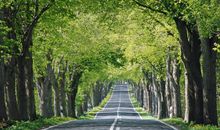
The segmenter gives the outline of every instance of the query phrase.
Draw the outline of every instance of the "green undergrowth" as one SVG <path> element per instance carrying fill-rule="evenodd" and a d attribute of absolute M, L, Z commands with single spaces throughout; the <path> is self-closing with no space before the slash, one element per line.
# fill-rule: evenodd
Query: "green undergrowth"
<path fill-rule="evenodd" d="M 140 104 L 134 96 L 133 97 L 131 92 L 130 94 L 130 98 L 133 105 L 135 109 L 143 119 L 156 119 L 154 117 L 149 114 L 146 110 L 143 109 L 145 108 L 140 107 Z"/>
<path fill-rule="evenodd" d="M 112 92 L 110 92 L 102 101 L 99 106 L 95 107 L 84 115 L 79 117 L 80 118 L 76 119 L 68 117 L 56 117 L 46 118 L 40 117 L 37 119 L 33 121 L 17 122 L 12 122 L 10 127 L 3 129 L 6 130 L 38 130 L 44 128 L 46 128 L 50 126 L 61 124 L 68 121 L 75 120 L 89 120 L 94 119 L 95 116 L 97 112 L 99 112 L 105 105 L 110 98 Z M 6 124 L 1 124 L 0 122 L 0 126 Z M 1 130 L 1 126 L 0 129 Z"/>
<path fill-rule="evenodd" d="M 111 97 L 112 91 L 110 91 L 108 95 L 103 99 L 99 106 L 95 107 L 89 111 L 87 112 L 83 115 L 78 118 L 80 120 L 91 120 L 95 118 L 96 113 L 102 110 L 102 109 Z"/>
<path fill-rule="evenodd" d="M 168 119 L 164 119 L 160 120 L 162 121 L 169 124 L 174 126 L 180 130 L 220 130 L 220 128 L 215 126 L 207 125 L 196 125 L 192 123 L 188 123 L 184 122 L 184 120 L 180 118 L 166 118 Z M 130 93 L 131 101 L 135 109 L 140 115 L 143 119 L 158 119 L 152 116 L 145 110 L 143 109 L 145 108 L 140 107 L 140 104 L 134 96 L 131 96 L 134 94 Z"/>
<path fill-rule="evenodd" d="M 220 128 L 215 126 L 207 125 L 196 125 L 192 123 L 187 123 L 182 120 L 184 119 L 178 118 L 171 118 L 167 119 L 165 119 L 161 120 L 176 127 L 180 130 L 220 130 Z"/>
<path fill-rule="evenodd" d="M 45 118 L 41 117 L 33 121 L 16 122 L 13 122 L 15 123 L 11 126 L 7 128 L 4 129 L 6 130 L 37 130 L 48 127 L 54 125 L 60 124 L 67 121 L 75 120 L 74 118 L 66 117 L 57 117 Z"/>

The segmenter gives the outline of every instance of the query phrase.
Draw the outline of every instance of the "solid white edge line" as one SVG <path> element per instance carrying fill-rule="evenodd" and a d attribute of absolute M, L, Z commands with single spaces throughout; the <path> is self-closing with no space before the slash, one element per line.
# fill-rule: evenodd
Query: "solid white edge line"
<path fill-rule="evenodd" d="M 159 122 L 175 130 L 179 130 L 177 128 L 173 126 L 162 121 L 161 120 L 153 119 L 154 120 Z M 136 113 L 138 113 L 139 117 L 142 119 L 143 119 L 138 112 L 136 111 L 134 107 L 132 108 L 134 109 Z M 130 98 L 130 93 L 129 96 L 129 100 L 131 101 Z M 131 102 L 131 103 L 132 103 L 133 102 Z M 132 105 L 133 107 L 133 104 Z"/>
<path fill-rule="evenodd" d="M 77 120 L 70 120 L 72 121 L 68 121 L 61 123 L 63 124 L 59 124 L 47 127 L 48 128 L 39 129 L 42 130 L 48 130 L 55 127 L 65 124 L 75 121 Z"/>
<path fill-rule="evenodd" d="M 163 121 L 154 119 L 154 120 L 159 122 L 175 130 L 179 130 L 177 128 L 171 125 L 164 122 Z"/>
<path fill-rule="evenodd" d="M 138 113 L 134 107 L 132 102 L 131 101 L 130 97 L 129 88 L 128 91 L 129 99 L 132 105 L 133 109 L 138 115 L 141 120 L 143 120 L 142 116 Z M 128 89 L 128 84 L 127 87 Z"/>
<path fill-rule="evenodd" d="M 112 96 L 113 96 L 113 92 L 112 93 L 110 98 L 107 103 L 105 104 L 105 106 L 102 108 L 102 110 L 100 110 L 99 112 L 97 112 L 95 116 L 94 119 L 96 119 L 98 114 L 105 109 L 106 106 L 106 107 L 109 102 L 112 99 Z M 115 88 L 115 87 L 113 89 Z M 113 90 L 112 90 L 113 91 Z"/>
<path fill-rule="evenodd" d="M 58 125 L 49 126 L 51 127 L 40 129 L 43 130 L 48 130 L 55 127 L 56 127 L 62 124 L 57 124 Z M 103 109 L 101 111 L 104 109 L 105 109 L 105 108 L 109 102 L 112 97 L 113 93 L 112 94 L 109 100 L 105 105 Z M 69 121 L 62 123 L 63 124 L 61 125 L 65 124 L 69 123 L 73 121 L 76 121 L 74 120 L 70 120 L 72 121 Z M 101 112 L 97 112 L 95 117 L 93 118 L 96 119 L 98 113 L 99 113 Z"/>

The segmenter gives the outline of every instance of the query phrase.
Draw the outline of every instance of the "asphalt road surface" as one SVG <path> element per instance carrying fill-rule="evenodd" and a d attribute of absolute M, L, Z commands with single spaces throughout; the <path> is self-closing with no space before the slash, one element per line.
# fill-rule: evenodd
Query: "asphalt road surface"
<path fill-rule="evenodd" d="M 178 130 L 173 127 L 169 125 L 159 121 L 155 120 L 143 120 L 140 115 L 136 112 L 131 102 L 128 92 L 128 85 L 115 85 L 114 90 L 113 88 L 113 93 L 110 99 L 105 106 L 101 111 L 97 113 L 94 120 L 89 120 L 73 121 L 56 126 L 51 127 L 44 130 Z"/>

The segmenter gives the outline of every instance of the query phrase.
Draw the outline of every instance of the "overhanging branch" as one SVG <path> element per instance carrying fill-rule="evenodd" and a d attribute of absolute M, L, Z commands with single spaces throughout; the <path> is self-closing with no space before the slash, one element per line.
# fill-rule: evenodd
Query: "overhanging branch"
<path fill-rule="evenodd" d="M 167 13 L 161 10 L 156 9 L 151 7 L 151 6 L 138 2 L 140 1 L 134 0 L 133 0 L 136 4 L 146 9 L 148 9 L 152 11 L 166 15 L 167 15 Z"/>

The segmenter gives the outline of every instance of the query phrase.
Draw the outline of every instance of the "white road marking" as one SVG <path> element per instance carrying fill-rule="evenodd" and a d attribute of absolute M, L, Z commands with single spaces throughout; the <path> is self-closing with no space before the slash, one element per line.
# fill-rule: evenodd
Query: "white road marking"
<path fill-rule="evenodd" d="M 116 117 L 113 123 L 110 128 L 110 130 L 114 130 L 114 128 L 116 124 L 118 119 Z"/>
<path fill-rule="evenodd" d="M 120 130 L 120 127 L 116 127 L 116 130 Z"/>
<path fill-rule="evenodd" d="M 102 110 L 106 109 L 107 104 L 109 103 L 112 98 L 113 94 L 113 91 L 110 98 L 102 109 L 101 111 L 97 112 L 94 118 L 95 120 L 97 117 L 97 116 Z M 114 89 L 114 88 L 113 87 L 113 89 Z"/>
<path fill-rule="evenodd" d="M 131 102 L 133 109 L 138 115 L 141 120 L 143 120 L 143 119 L 140 115 L 136 110 L 134 107 L 132 102 L 131 101 L 129 91 L 128 93 L 130 102 Z M 127 85 L 127 87 L 128 87 L 128 86 Z"/>
<path fill-rule="evenodd" d="M 119 93 L 119 102 L 117 110 L 117 116 L 114 121 L 110 128 L 110 130 L 114 130 L 116 124 L 118 119 L 120 118 L 119 112 L 120 108 L 121 98 L 121 93 Z"/>
<path fill-rule="evenodd" d="M 173 126 L 159 120 L 155 120 L 171 128 L 175 130 L 179 130 Z"/>
<path fill-rule="evenodd" d="M 56 127 L 61 125 L 61 124 L 56 124 L 58 125 L 49 126 L 48 128 L 44 128 L 40 130 L 48 130 Z M 72 121 L 67 121 L 63 123 L 62 124 L 63 125 L 74 121 L 75 120 L 70 120 Z"/>
<path fill-rule="evenodd" d="M 119 115 L 121 101 L 121 93 L 119 93 L 119 103 L 117 111 L 117 118 L 120 118 L 120 113 Z"/>
<path fill-rule="evenodd" d="M 173 126 L 159 120 L 154 120 L 157 121 L 175 130 L 179 130 Z M 135 109 L 132 103 L 133 108 L 134 109 L 136 113 L 138 113 L 139 117 L 143 120 L 143 119 L 137 111 Z M 130 93 L 129 95 L 129 99 L 132 104 L 131 100 L 130 99 Z"/>

